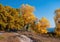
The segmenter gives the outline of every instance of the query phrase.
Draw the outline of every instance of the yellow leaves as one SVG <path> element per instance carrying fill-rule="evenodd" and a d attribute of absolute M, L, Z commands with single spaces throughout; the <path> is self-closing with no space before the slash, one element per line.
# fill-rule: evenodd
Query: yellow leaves
<path fill-rule="evenodd" d="M 40 21 L 43 22 L 47 22 L 45 23 L 49 22 L 45 17 L 42 17 Z"/>
<path fill-rule="evenodd" d="M 25 5 L 23 4 L 21 8 L 23 12 L 32 12 L 34 11 L 34 7 L 31 6 L 27 4 Z M 28 10 L 29 10 L 30 11 L 28 11 Z"/>
<path fill-rule="evenodd" d="M 57 36 L 60 36 L 60 9 L 57 9 L 55 12 L 55 16 L 54 17 L 56 28 L 55 27 L 55 32 Z"/>
<path fill-rule="evenodd" d="M 10 29 L 11 28 L 12 30 L 13 26 L 13 23 L 8 23 L 8 28 Z"/>
<path fill-rule="evenodd" d="M 42 17 L 41 21 L 40 19 L 40 23 L 41 23 L 43 27 L 49 28 L 50 26 L 50 24 L 48 20 L 44 17 Z"/>
<path fill-rule="evenodd" d="M 0 6 L 0 11 L 5 9 L 3 5 L 1 3 Z"/>
<path fill-rule="evenodd" d="M 60 36 L 60 28 L 55 28 L 55 30 L 56 36 Z"/>
<path fill-rule="evenodd" d="M 42 26 L 41 28 L 41 23 L 38 23 L 36 26 L 36 32 L 39 33 L 43 33 L 41 34 L 46 33 L 47 33 L 46 27 L 44 27 Z"/>
<path fill-rule="evenodd" d="M 50 27 L 50 24 L 48 20 L 44 17 L 40 19 L 41 20 L 36 22 L 38 23 L 34 25 L 35 27 L 34 26 L 33 30 L 38 33 L 43 33 L 41 34 L 46 33 L 49 32 L 45 29 Z"/>
<path fill-rule="evenodd" d="M 50 26 L 49 21 L 44 16 L 37 24 L 34 23 L 37 22 L 35 15 L 33 13 L 34 12 L 34 7 L 31 6 L 26 4 L 26 5 L 22 5 L 20 9 L 16 9 L 9 6 L 1 6 L 0 8 L 1 8 L 0 15 L 1 17 L 0 17 L 0 22 L 1 22 L 0 24 L 6 28 L 7 27 L 8 29 L 16 29 L 19 30 L 24 27 L 25 25 L 30 24 L 31 26 L 30 27 L 34 32 L 37 32 L 37 33 L 47 33 L 46 28 Z M 2 8 L 2 7 L 4 7 Z M 20 14 L 20 13 L 22 13 Z M 7 21 L 5 22 L 5 21 Z M 4 8 L 4 9 L 3 8 Z M 36 20 L 36 21 L 35 20 Z M 2 22 L 1 21 L 2 21 Z M 1 23 L 2 23 L 2 24 Z"/>
<path fill-rule="evenodd" d="M 58 9 L 55 11 L 56 15 L 60 16 L 60 9 Z"/>
<path fill-rule="evenodd" d="M 19 16 L 19 11 L 16 10 L 16 9 L 9 6 L 4 6 L 0 5 L 0 24 L 3 29 L 3 27 L 6 28 L 7 27 L 9 29 L 15 29 L 22 28 L 24 23 L 22 22 L 24 22 L 22 16 L 23 15 Z"/>
<path fill-rule="evenodd" d="M 43 22 L 46 22 L 48 20 L 44 17 L 41 17 L 43 18 L 39 21 Z"/>
<path fill-rule="evenodd" d="M 42 29 L 41 31 L 42 35 L 43 33 L 47 33 L 47 30 L 46 29 Z"/>
<path fill-rule="evenodd" d="M 33 15 L 34 7 L 27 5 L 22 5 L 21 10 L 23 17 L 24 20 L 24 24 L 32 24 L 33 22 L 36 18 L 34 14 Z M 33 28 L 33 27 L 34 26 L 30 27 Z"/>
<path fill-rule="evenodd" d="M 39 23 L 37 24 L 36 25 L 37 29 L 40 30 L 40 28 L 41 24 Z"/>
<path fill-rule="evenodd" d="M 50 26 L 50 24 L 48 20 L 44 17 L 42 17 L 40 21 L 40 25 L 41 23 L 40 28 L 40 32 L 43 33 L 47 33 L 46 27 L 47 28 L 51 27 Z"/>
<path fill-rule="evenodd" d="M 33 13 L 34 9 L 35 8 L 31 6 L 26 4 L 25 6 L 24 3 L 21 7 L 21 10 L 20 10 L 22 13 L 24 20 L 25 24 L 32 23 L 30 22 L 36 19 Z"/>
<path fill-rule="evenodd" d="M 5 28 L 7 24 L 2 21 L 0 21 L 0 25 Z"/>

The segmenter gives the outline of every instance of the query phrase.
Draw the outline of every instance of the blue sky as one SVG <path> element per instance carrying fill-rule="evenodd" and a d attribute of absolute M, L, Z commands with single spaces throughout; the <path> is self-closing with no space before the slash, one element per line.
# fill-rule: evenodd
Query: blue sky
<path fill-rule="evenodd" d="M 28 4 L 35 7 L 35 9 L 34 13 L 36 17 L 40 19 L 40 18 L 45 17 L 50 21 L 51 27 L 55 27 L 54 19 L 54 15 L 55 13 L 54 12 L 55 10 L 60 8 L 60 0 L 0 0 L 0 2 L 1 4 L 10 6 L 14 8 L 18 8 L 23 4 Z"/>

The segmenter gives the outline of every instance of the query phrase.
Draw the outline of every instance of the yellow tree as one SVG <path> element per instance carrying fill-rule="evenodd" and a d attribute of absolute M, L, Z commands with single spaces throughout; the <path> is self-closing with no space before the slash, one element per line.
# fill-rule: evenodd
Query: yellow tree
<path fill-rule="evenodd" d="M 24 21 L 24 25 L 27 25 L 32 23 L 36 18 L 34 14 L 33 15 L 34 9 L 35 8 L 27 4 L 25 6 L 24 3 L 21 7 L 21 11 L 23 16 Z"/>
<path fill-rule="evenodd" d="M 42 33 L 43 34 L 48 32 L 46 28 L 49 28 L 50 26 L 50 24 L 48 20 L 44 17 L 43 17 L 39 20 L 40 19 L 36 19 L 36 22 L 32 24 L 32 29 L 33 29 L 35 33 L 40 33 L 38 34 Z M 37 20 L 38 20 L 38 21 L 37 22 Z"/>
<path fill-rule="evenodd" d="M 22 22 L 23 18 L 22 20 L 22 14 L 20 17 L 19 12 L 21 12 L 16 10 L 16 9 L 6 6 L 5 9 L 6 7 L 7 11 L 9 14 L 7 17 L 8 22 L 7 20 L 8 24 L 8 26 L 7 24 L 8 28 L 13 29 L 21 30 L 19 29 L 22 28 L 23 26 L 23 20 Z"/>
<path fill-rule="evenodd" d="M 57 36 L 60 36 L 60 9 L 58 9 L 55 11 L 55 15 L 54 18 L 56 27 L 55 28 L 55 34 L 56 32 Z"/>
<path fill-rule="evenodd" d="M 36 19 L 32 24 L 32 30 L 36 33 L 40 33 L 40 25 L 41 25 L 38 19 Z"/>
<path fill-rule="evenodd" d="M 22 15 L 19 14 L 20 11 L 16 11 L 18 10 L 9 6 L 4 6 L 0 4 L 0 28 L 1 26 L 0 30 L 2 28 L 7 30 L 8 29 L 15 29 L 20 30 L 20 28 L 23 28 L 23 23 L 24 25 Z"/>
<path fill-rule="evenodd" d="M 6 15 L 5 17 L 6 12 L 4 7 L 1 3 L 0 6 L 0 29 L 2 29 L 3 30 L 6 26 L 6 21 L 7 23 L 6 19 Z"/>
<path fill-rule="evenodd" d="M 51 27 L 50 26 L 50 24 L 48 20 L 44 17 L 43 16 L 40 20 L 40 25 L 41 23 L 40 27 L 41 31 L 40 29 L 41 33 L 47 33 L 46 27 L 47 28 Z"/>

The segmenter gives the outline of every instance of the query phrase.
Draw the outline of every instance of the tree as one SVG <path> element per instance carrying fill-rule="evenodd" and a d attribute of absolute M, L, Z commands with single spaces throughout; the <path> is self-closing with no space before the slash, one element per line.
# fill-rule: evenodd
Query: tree
<path fill-rule="evenodd" d="M 44 17 L 42 17 L 40 21 L 40 23 L 41 23 L 43 27 L 49 28 L 50 26 L 50 24 L 48 20 Z"/>
<path fill-rule="evenodd" d="M 43 16 L 40 20 L 38 19 L 35 20 L 35 22 L 33 22 L 32 26 L 31 26 L 33 31 L 36 33 L 40 33 L 38 34 L 42 33 L 43 34 L 48 32 L 46 28 L 49 28 L 50 26 L 50 24 L 48 20 L 44 17 Z"/>
<path fill-rule="evenodd" d="M 6 18 L 5 14 L 6 14 L 4 6 L 1 4 L 0 5 L 0 29 L 3 30 L 6 26 L 6 21 L 7 23 Z"/>
<path fill-rule="evenodd" d="M 40 24 L 41 32 L 42 33 L 47 33 L 46 27 L 47 28 L 51 27 L 50 26 L 50 24 L 48 20 L 44 17 L 43 16 L 40 20 L 41 26 Z"/>
<path fill-rule="evenodd" d="M 16 9 L 9 6 L 3 6 L 1 3 L 0 5 L 0 27 L 4 29 L 2 30 L 11 30 L 9 29 L 15 30 L 13 29 L 20 30 L 22 27 L 23 29 L 24 23 L 22 16 L 21 14 L 20 16 L 20 11 L 19 11 Z"/>
<path fill-rule="evenodd" d="M 31 6 L 27 4 L 25 6 L 24 3 L 21 7 L 20 11 L 21 11 L 24 21 L 24 26 L 25 26 L 32 23 L 36 18 L 34 14 L 33 15 L 34 7 Z M 27 29 L 27 28 L 26 27 L 26 29 Z"/>
<path fill-rule="evenodd" d="M 37 33 L 46 33 L 46 28 L 49 28 L 50 26 L 50 24 L 48 20 L 44 17 L 39 21 L 39 19 L 37 19 L 33 13 L 34 11 L 34 7 L 27 4 L 25 6 L 24 4 L 20 7 L 22 8 L 15 9 L 17 8 L 13 8 L 9 6 L 4 6 L 0 4 L 0 29 L 5 30 L 21 30 L 22 28 L 28 30 L 30 27 L 30 30 L 35 31 Z"/>
<path fill-rule="evenodd" d="M 55 32 L 57 36 L 60 36 L 60 9 L 58 9 L 55 11 L 55 15 L 54 18 L 56 27 L 55 28 Z"/>

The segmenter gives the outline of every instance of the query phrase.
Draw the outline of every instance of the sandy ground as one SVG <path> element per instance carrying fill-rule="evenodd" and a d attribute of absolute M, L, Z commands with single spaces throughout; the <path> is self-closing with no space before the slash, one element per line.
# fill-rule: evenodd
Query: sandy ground
<path fill-rule="evenodd" d="M 20 42 L 18 38 L 12 33 L 2 33 L 4 34 L 0 34 L 1 37 L 0 42 Z"/>
<path fill-rule="evenodd" d="M 9 32 L 4 32 L 6 33 L 0 33 L 0 42 L 20 42 L 20 39 L 18 38 L 20 35 L 24 35 L 31 39 L 32 40 L 34 41 L 32 42 L 60 42 L 60 38 L 51 37 L 43 35 L 39 35 L 29 32 L 18 32 L 18 35 L 17 35 L 13 32 L 7 33 Z"/>

